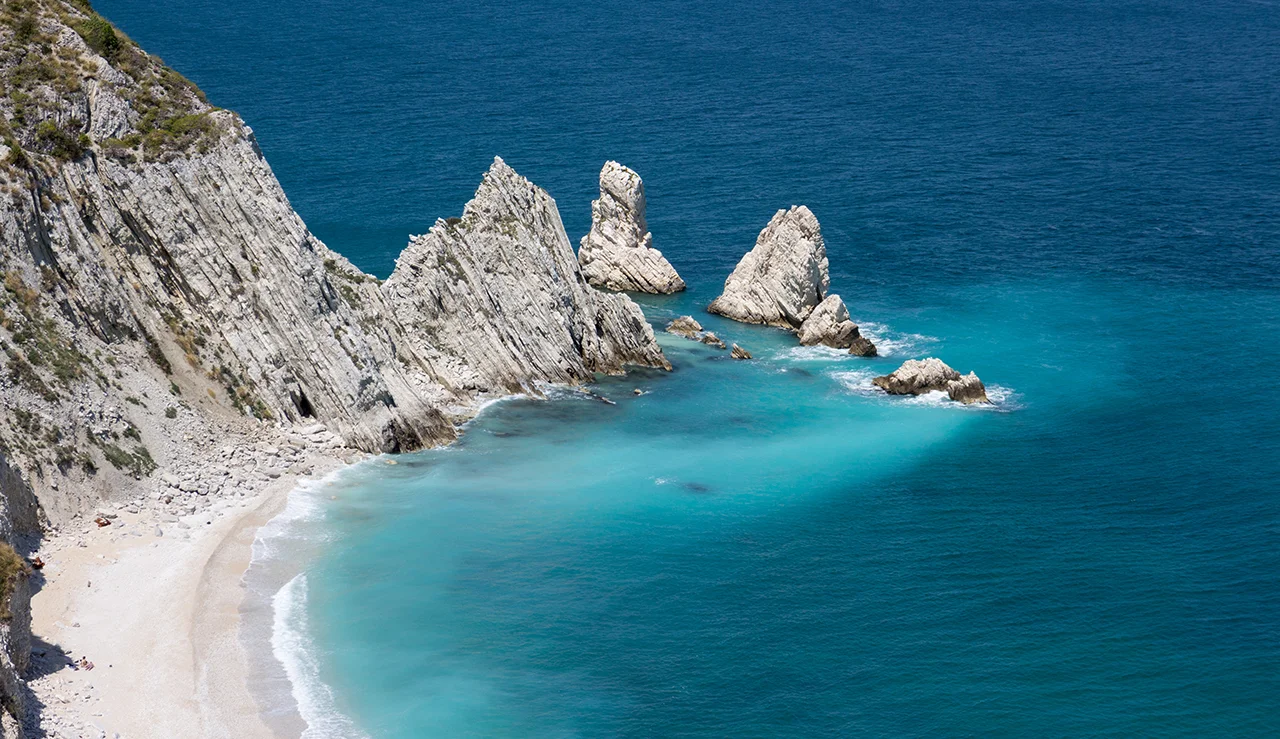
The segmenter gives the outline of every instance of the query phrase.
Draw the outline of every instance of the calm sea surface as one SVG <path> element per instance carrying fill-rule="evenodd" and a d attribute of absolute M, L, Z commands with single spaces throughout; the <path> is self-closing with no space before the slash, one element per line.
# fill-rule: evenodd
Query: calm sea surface
<path fill-rule="evenodd" d="M 1280 5 L 1268 2 L 815 2 L 511 3 L 301 0 L 97 0 L 99 10 L 250 123 L 295 206 L 322 240 L 383 277 L 410 235 L 460 211 L 495 154 L 552 193 L 574 243 L 586 232 L 600 164 L 616 158 L 645 177 L 653 238 L 692 288 L 676 298 L 638 298 L 655 325 L 687 312 L 758 358 L 740 363 L 692 342 L 661 337 L 676 370 L 604 380 L 596 389 L 616 406 L 565 391 L 545 401 L 514 399 L 489 408 L 456 447 L 367 464 L 297 496 L 272 550 L 305 572 L 272 596 L 279 681 L 262 695 L 269 712 L 294 696 L 313 736 L 432 737 L 1262 736 L 1280 729 Z M 808 204 L 823 223 L 836 291 L 888 356 L 870 361 L 797 345 L 782 332 L 730 323 L 700 312 L 777 208 Z M 935 355 L 984 379 L 999 402 L 987 410 L 877 396 L 866 383 L 908 358 Z"/>

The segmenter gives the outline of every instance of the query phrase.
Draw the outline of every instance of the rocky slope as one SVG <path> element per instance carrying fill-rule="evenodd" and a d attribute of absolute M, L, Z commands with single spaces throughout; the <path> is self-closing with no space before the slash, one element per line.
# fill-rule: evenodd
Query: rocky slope
<path fill-rule="evenodd" d="M 618 373 L 627 364 L 669 367 L 638 307 L 625 296 L 600 293 L 585 283 L 552 198 L 497 160 L 461 219 L 438 222 L 426 236 L 414 238 L 387 283 L 363 273 L 314 237 L 290 205 L 247 127 L 235 114 L 211 107 L 196 88 L 117 32 L 82 1 L 30 0 L 0 6 L 0 114 L 0 410 L 0 534 L 26 552 L 46 529 L 65 525 L 102 502 L 151 490 L 160 474 L 199 464 L 217 440 L 256 439 L 322 421 L 335 447 L 371 451 L 403 451 L 451 441 L 482 395 L 511 393 L 544 382 L 586 382 L 594 372 Z M 12 660 L 0 660 L 0 700 L 12 718 L 21 712 L 6 675 Z M 206 493 L 227 489 L 237 462 Z M 2 622 L 0 646 L 15 643 Z"/>
<path fill-rule="evenodd" d="M 684 290 L 686 286 L 673 267 L 653 245 L 645 217 L 646 205 L 643 182 L 636 172 L 614 161 L 609 161 L 603 166 L 599 179 L 600 198 L 592 202 L 592 226 L 590 232 L 581 240 L 578 258 L 584 275 L 591 285 L 610 289 L 658 294 L 668 294 Z"/>

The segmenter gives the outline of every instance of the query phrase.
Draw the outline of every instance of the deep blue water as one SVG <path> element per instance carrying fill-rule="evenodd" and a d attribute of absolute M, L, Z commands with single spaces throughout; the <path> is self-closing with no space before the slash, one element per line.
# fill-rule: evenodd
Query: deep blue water
<path fill-rule="evenodd" d="M 97 8 L 251 124 L 294 204 L 318 235 L 364 268 L 384 276 L 409 235 L 460 211 L 495 153 L 553 194 L 574 243 L 587 230 L 599 166 L 614 157 L 645 177 L 653 238 L 692 287 L 678 298 L 639 298 L 655 324 L 687 311 L 758 357 L 734 364 L 691 342 L 662 338 L 677 371 L 601 382 L 616 407 L 577 397 L 509 401 L 487 410 L 458 447 L 359 467 L 319 492 L 308 532 L 328 542 L 306 565 L 307 628 L 337 708 L 371 736 L 1256 736 L 1275 732 L 1280 715 L 1280 6 L 1264 2 L 738 3 L 411 3 L 98 0 Z M 775 209 L 805 202 L 823 222 L 834 287 L 890 354 L 871 361 L 795 349 L 790 336 L 700 314 Z M 867 377 L 926 354 L 978 373 L 1001 397 L 994 411 L 887 399 L 865 391 Z"/>

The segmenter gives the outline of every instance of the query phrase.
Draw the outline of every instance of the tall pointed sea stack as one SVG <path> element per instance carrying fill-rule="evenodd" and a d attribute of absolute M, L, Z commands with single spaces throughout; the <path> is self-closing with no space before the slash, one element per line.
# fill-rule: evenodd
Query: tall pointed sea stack
<path fill-rule="evenodd" d="M 829 286 L 828 260 L 818 220 L 805 205 L 778 211 L 759 235 L 755 247 L 744 256 L 727 279 L 723 293 L 708 307 L 708 311 L 742 322 L 769 325 L 796 330 L 823 299 Z"/>
<path fill-rule="evenodd" d="M 643 182 L 636 172 L 614 161 L 607 161 L 601 171 L 599 179 L 600 198 L 592 202 L 592 229 L 581 241 L 578 258 L 584 276 L 591 285 L 610 289 L 660 294 L 667 294 L 685 290 L 685 284 L 661 252 L 653 248 L 645 217 L 646 205 Z"/>
<path fill-rule="evenodd" d="M 779 210 L 759 235 L 755 247 L 743 257 L 726 281 L 723 293 L 708 307 L 708 311 L 742 322 L 775 326 L 799 332 L 801 343 L 808 345 L 818 344 L 850 349 L 851 355 L 870 356 L 877 354 L 874 345 L 860 334 L 858 326 L 850 321 L 847 309 L 839 295 L 829 295 L 829 266 L 819 221 L 806 206 L 794 206 L 788 210 Z"/>

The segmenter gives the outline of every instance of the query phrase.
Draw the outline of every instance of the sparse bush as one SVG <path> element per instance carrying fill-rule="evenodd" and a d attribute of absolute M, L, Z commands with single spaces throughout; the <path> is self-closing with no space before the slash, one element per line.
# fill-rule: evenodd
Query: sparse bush
<path fill-rule="evenodd" d="M 113 62 L 118 59 L 124 44 L 112 25 L 102 17 L 94 13 L 88 18 L 75 24 L 74 28 L 81 36 L 93 51 L 109 61 Z"/>
<path fill-rule="evenodd" d="M 31 569 L 26 560 L 17 553 L 10 544 L 0 541 L 0 619 L 7 620 L 13 617 L 9 606 L 11 597 L 19 579 L 30 575 Z"/>
<path fill-rule="evenodd" d="M 36 128 L 36 139 L 45 152 L 65 161 L 75 161 L 82 157 L 90 145 L 90 141 L 87 135 L 74 133 L 63 129 L 52 121 L 44 121 Z"/>
<path fill-rule="evenodd" d="M 166 407 L 165 414 L 166 418 L 173 419 L 177 417 L 178 413 L 177 408 L 173 406 Z"/>

